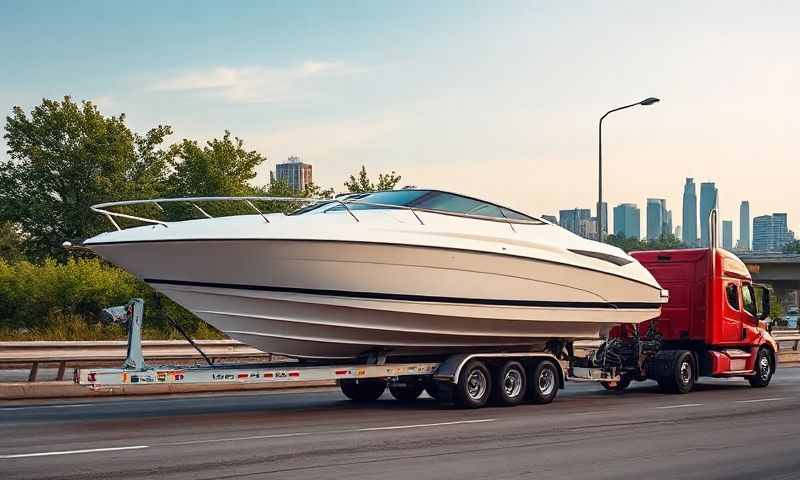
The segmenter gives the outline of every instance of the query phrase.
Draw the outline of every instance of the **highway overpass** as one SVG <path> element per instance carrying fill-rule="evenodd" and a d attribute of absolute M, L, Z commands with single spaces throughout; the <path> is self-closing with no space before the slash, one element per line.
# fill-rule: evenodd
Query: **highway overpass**
<path fill-rule="evenodd" d="M 792 304 L 797 305 L 800 300 L 798 293 L 800 289 L 800 254 L 794 254 L 771 252 L 749 252 L 737 254 L 747 266 L 755 281 L 771 285 L 784 304 Z"/>

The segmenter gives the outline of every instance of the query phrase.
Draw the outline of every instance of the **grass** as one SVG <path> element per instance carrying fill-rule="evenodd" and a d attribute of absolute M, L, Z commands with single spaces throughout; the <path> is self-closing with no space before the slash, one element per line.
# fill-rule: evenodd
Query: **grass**
<path fill-rule="evenodd" d="M 81 315 L 71 314 L 54 314 L 46 326 L 27 329 L 14 329 L 7 327 L 0 327 L 0 341 L 84 341 L 127 340 L 127 329 L 122 325 L 107 325 L 87 322 Z M 143 340 L 152 340 L 183 339 L 182 335 L 174 328 L 160 329 L 144 327 L 142 333 Z M 222 333 L 202 322 L 192 334 L 193 339 L 222 339 L 226 338 Z"/>

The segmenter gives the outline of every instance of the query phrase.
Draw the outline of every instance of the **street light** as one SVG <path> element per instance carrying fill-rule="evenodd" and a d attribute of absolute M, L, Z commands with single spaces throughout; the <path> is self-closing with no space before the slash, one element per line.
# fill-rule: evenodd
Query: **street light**
<path fill-rule="evenodd" d="M 648 97 L 642 101 L 612 109 L 605 113 L 599 120 L 599 135 L 598 150 L 599 154 L 598 193 L 597 214 L 598 222 L 598 237 L 601 242 L 603 241 L 603 235 L 602 202 L 603 204 L 602 195 L 602 121 L 611 113 L 639 105 L 646 106 L 652 105 L 660 101 L 658 98 L 652 97 Z"/>

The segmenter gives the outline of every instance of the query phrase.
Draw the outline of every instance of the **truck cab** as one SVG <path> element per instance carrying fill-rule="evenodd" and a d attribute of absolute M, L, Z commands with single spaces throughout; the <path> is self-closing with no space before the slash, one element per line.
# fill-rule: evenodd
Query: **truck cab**
<path fill-rule="evenodd" d="M 773 369 L 778 345 L 767 330 L 765 320 L 769 314 L 770 293 L 766 287 L 755 284 L 744 263 L 732 253 L 720 248 L 631 252 L 632 256 L 646 267 L 670 294 L 670 300 L 662 309 L 661 315 L 653 320 L 662 339 L 664 349 L 685 349 L 691 351 L 697 363 L 697 376 L 755 376 L 759 351 L 764 350 Z M 644 323 L 639 328 L 643 334 L 647 327 Z"/>

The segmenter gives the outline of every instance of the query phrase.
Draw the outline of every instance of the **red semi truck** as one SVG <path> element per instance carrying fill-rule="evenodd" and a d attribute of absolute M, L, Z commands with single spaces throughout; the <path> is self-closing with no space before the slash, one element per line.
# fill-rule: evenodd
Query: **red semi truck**
<path fill-rule="evenodd" d="M 764 320 L 768 317 L 770 296 L 766 287 L 754 284 L 745 264 L 729 251 L 718 249 L 690 249 L 634 252 L 630 254 L 651 272 L 662 287 L 668 290 L 670 298 L 657 319 L 639 325 L 638 329 L 632 326 L 619 327 L 612 330 L 607 341 L 589 356 L 572 360 L 572 376 L 589 377 L 607 376 L 619 380 L 602 383 L 609 389 L 623 390 L 634 380 L 655 379 L 666 392 L 689 393 L 698 377 L 746 377 L 753 387 L 767 387 L 775 370 L 778 346 L 768 331 Z"/>

